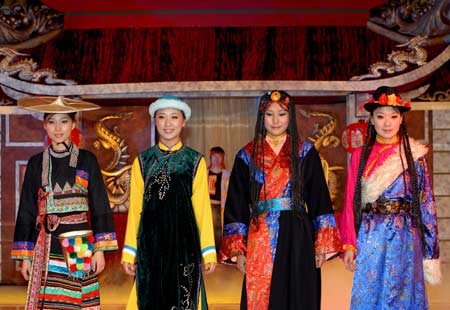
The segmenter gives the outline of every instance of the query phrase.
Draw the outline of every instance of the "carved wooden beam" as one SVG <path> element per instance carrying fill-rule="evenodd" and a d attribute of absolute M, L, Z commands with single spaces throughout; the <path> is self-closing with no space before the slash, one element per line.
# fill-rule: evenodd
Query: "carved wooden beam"
<path fill-rule="evenodd" d="M 40 3 L 32 4 L 26 3 L 31 1 L 2 1 L 2 5 L 0 8 L 0 46 L 5 47 L 9 47 L 17 50 L 24 49 L 29 49 L 46 42 L 52 39 L 62 31 L 64 27 L 64 14 L 48 7 Z"/>
<path fill-rule="evenodd" d="M 0 84 L 4 92 L 10 97 L 16 99 L 29 95 L 64 96 L 74 96 L 86 99 L 139 98 L 153 98 L 168 94 L 184 97 L 218 97 L 222 96 L 235 97 L 250 97 L 259 96 L 269 89 L 283 89 L 295 96 L 339 96 L 357 92 L 372 92 L 378 87 L 384 85 L 395 87 L 407 85 L 430 75 L 450 59 L 450 44 L 436 57 L 424 65 L 406 73 L 388 78 L 363 81 L 312 81 L 308 80 L 292 81 L 281 81 L 277 80 L 269 81 L 252 81 L 248 80 L 240 81 L 159 82 L 133 83 L 99 84 L 75 85 L 45 85 L 28 82 L 16 79 L 0 72 Z"/>
<path fill-rule="evenodd" d="M 449 34 L 450 30 L 450 0 L 423 0 L 415 1 L 388 1 L 370 10 L 370 16 L 367 24 L 369 29 L 376 25 L 380 26 L 371 30 L 395 40 L 395 37 L 400 40 L 402 35 L 413 37 L 419 35 L 431 37 L 443 37 Z"/>

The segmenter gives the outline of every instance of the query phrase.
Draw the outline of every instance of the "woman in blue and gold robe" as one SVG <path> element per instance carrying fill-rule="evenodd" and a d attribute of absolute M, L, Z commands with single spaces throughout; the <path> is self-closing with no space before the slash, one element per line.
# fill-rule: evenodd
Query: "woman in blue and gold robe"
<path fill-rule="evenodd" d="M 354 310 L 400 309 L 428 309 L 425 280 L 432 284 L 438 283 L 440 275 L 436 209 L 430 175 L 425 157 L 429 148 L 408 137 L 404 113 L 411 108 L 409 101 L 404 102 L 393 88 L 383 86 L 376 90 L 371 100 L 364 105 L 365 109 L 371 113 L 365 144 L 352 154 L 348 169 L 346 190 L 344 207 L 339 225 L 344 249 L 343 261 L 347 269 L 354 272 L 351 303 L 350 308 Z"/>

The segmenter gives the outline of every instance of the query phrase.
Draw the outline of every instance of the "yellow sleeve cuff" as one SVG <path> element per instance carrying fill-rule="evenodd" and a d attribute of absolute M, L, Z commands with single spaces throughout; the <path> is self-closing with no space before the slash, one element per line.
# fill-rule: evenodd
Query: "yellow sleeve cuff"
<path fill-rule="evenodd" d="M 207 255 L 203 257 L 204 264 L 211 263 L 217 263 L 217 257 L 215 252 L 213 253 L 207 254 Z"/>
<path fill-rule="evenodd" d="M 348 250 L 352 250 L 355 254 L 356 252 L 356 248 L 352 245 L 348 244 L 344 244 L 343 246 L 343 250 L 345 251 Z"/>
<path fill-rule="evenodd" d="M 122 254 L 121 263 L 129 263 L 134 264 L 135 262 L 135 256 L 132 255 L 128 253 L 124 253 L 124 251 Z"/>

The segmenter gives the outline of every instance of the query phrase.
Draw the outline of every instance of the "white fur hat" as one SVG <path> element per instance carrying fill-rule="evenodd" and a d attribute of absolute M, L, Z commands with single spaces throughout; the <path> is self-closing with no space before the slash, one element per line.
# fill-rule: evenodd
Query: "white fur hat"
<path fill-rule="evenodd" d="M 170 108 L 176 109 L 182 111 L 187 121 L 190 118 L 191 114 L 191 110 L 190 108 L 185 102 L 178 98 L 174 96 L 165 96 L 158 99 L 151 104 L 149 108 L 149 112 L 152 117 L 155 117 L 156 110 Z"/>

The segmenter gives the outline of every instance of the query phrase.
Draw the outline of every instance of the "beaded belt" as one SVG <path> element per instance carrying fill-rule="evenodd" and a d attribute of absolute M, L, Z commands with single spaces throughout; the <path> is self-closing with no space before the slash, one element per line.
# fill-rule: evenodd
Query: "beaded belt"
<path fill-rule="evenodd" d="M 60 216 L 53 214 L 51 214 L 47 215 L 47 227 L 49 231 L 53 231 L 56 230 L 60 223 L 61 224 L 78 224 L 87 222 L 87 216 L 86 212 L 81 212 L 83 213 L 74 214 L 60 217 Z"/>
<path fill-rule="evenodd" d="M 262 201 L 257 203 L 257 209 L 259 214 L 261 214 L 267 211 L 279 211 L 292 210 L 292 203 L 290 198 L 274 198 L 276 199 L 265 200 L 267 201 Z"/>
<path fill-rule="evenodd" d="M 370 203 L 366 204 L 365 208 L 364 208 L 363 212 L 367 213 L 384 214 L 408 213 L 412 210 L 411 204 L 402 200 L 395 201 L 391 200 L 386 200 L 384 201 L 377 201 Z"/>

